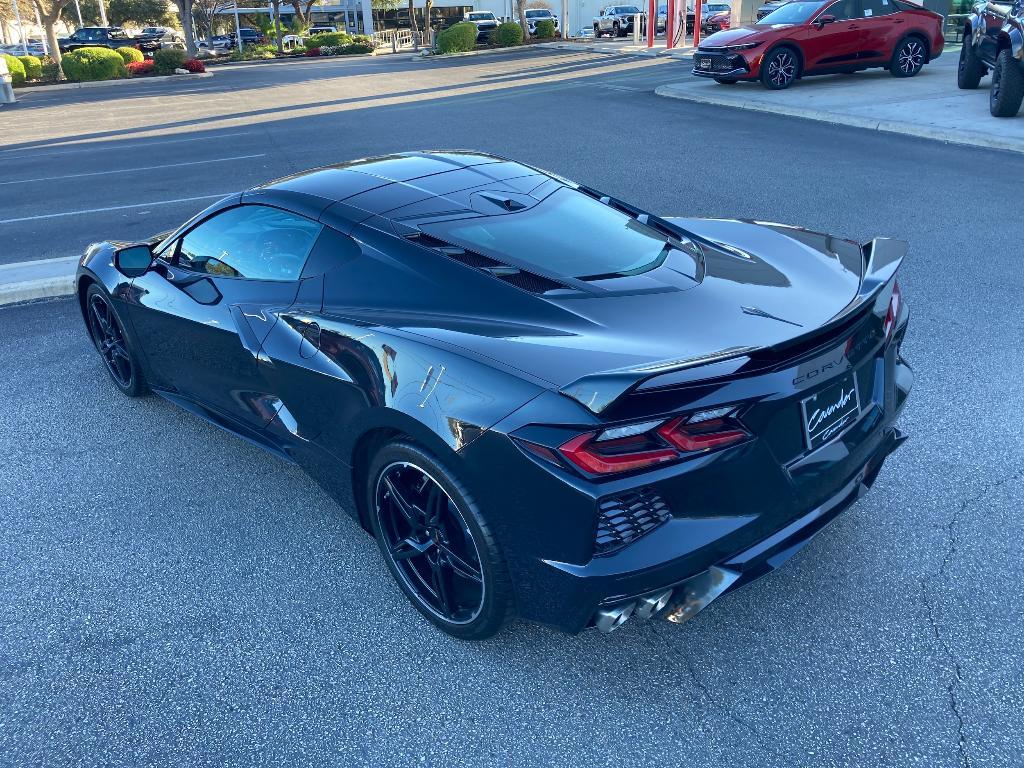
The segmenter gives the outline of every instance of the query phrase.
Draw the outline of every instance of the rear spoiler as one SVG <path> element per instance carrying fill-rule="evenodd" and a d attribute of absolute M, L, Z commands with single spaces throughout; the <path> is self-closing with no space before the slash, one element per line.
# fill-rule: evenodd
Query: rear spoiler
<path fill-rule="evenodd" d="M 762 352 L 781 351 L 791 344 L 806 339 L 807 335 L 775 347 L 733 347 L 697 357 L 660 361 L 645 365 L 609 370 L 584 376 L 561 388 L 560 393 L 575 400 L 595 414 L 600 414 L 624 395 L 640 387 L 651 389 L 681 383 L 692 378 L 715 378 L 735 373 L 749 363 L 754 355 Z M 868 305 L 875 301 L 897 272 L 908 250 L 906 242 L 885 238 L 877 238 L 862 246 L 864 271 L 857 295 L 844 309 L 827 323 L 813 330 L 810 335 L 825 335 L 837 330 Z"/>

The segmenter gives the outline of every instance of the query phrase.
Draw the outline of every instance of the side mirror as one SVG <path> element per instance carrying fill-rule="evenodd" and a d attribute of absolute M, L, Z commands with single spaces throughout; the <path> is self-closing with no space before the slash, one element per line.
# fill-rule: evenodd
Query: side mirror
<path fill-rule="evenodd" d="M 828 14 L 819 17 L 816 21 L 816 25 L 819 30 L 823 29 L 826 24 L 830 24 L 836 22 L 836 16 Z"/>
<path fill-rule="evenodd" d="M 127 278 L 132 279 L 142 276 L 151 268 L 153 261 L 153 252 L 149 245 L 142 244 L 129 246 L 114 251 L 114 267 Z"/>

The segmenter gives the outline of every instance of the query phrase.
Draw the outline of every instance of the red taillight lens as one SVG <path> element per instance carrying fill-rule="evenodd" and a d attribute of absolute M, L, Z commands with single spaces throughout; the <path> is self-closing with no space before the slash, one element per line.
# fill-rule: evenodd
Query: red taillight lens
<path fill-rule="evenodd" d="M 733 407 L 725 407 L 673 419 L 663 422 L 648 422 L 579 435 L 559 446 L 559 453 L 577 467 L 591 474 L 611 474 L 650 467 L 679 458 L 685 454 L 708 451 L 725 447 L 746 440 L 750 435 L 732 416 Z M 627 436 L 607 438 L 624 432 Z"/>
<path fill-rule="evenodd" d="M 694 452 L 720 448 L 739 442 L 749 437 L 749 433 L 722 419 L 716 419 L 695 424 L 687 424 L 684 418 L 678 418 L 665 424 L 657 430 L 658 434 L 670 444 L 686 452 Z"/>
<path fill-rule="evenodd" d="M 883 334 L 886 339 L 890 337 L 896 325 L 901 307 L 901 294 L 898 282 L 894 282 L 893 289 L 883 325 Z"/>
<path fill-rule="evenodd" d="M 666 447 L 654 447 L 642 436 L 596 442 L 597 433 L 589 432 L 578 436 L 560 446 L 559 450 L 566 458 L 578 467 L 593 474 L 607 474 L 627 471 L 651 466 L 677 458 L 678 453 L 673 449 Z"/>

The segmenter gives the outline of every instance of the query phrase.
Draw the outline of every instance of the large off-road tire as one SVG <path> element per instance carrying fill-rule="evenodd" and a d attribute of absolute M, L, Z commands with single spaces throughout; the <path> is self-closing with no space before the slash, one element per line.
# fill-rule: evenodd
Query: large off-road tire
<path fill-rule="evenodd" d="M 483 640 L 498 632 L 512 613 L 513 591 L 504 558 L 471 492 L 438 458 L 410 441 L 394 441 L 381 446 L 369 464 L 366 500 L 371 526 L 389 570 L 413 606 L 438 628 L 450 635 L 463 640 Z"/>
<path fill-rule="evenodd" d="M 86 292 L 85 303 L 86 324 L 91 338 L 103 361 L 108 374 L 115 385 L 128 397 L 137 397 L 146 394 L 149 390 L 138 358 L 124 329 L 124 325 L 115 310 L 108 294 L 99 284 L 93 283 Z"/>
<path fill-rule="evenodd" d="M 965 34 L 962 45 L 958 64 L 957 83 L 959 89 L 976 89 L 986 73 L 987 69 L 983 62 L 976 54 L 971 44 L 970 37 Z"/>
<path fill-rule="evenodd" d="M 1010 49 L 1006 48 L 999 53 L 992 75 L 990 98 L 990 113 L 996 117 L 1012 117 L 1017 115 L 1024 100 L 1024 68 L 1020 62 L 1014 58 Z"/>

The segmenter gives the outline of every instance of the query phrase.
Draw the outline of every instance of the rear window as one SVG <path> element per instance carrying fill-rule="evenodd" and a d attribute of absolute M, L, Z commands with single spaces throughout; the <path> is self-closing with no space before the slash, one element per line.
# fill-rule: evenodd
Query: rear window
<path fill-rule="evenodd" d="M 674 251 L 683 251 L 695 258 L 696 250 L 692 243 L 668 238 L 657 230 L 582 193 L 564 187 L 527 211 L 423 225 L 421 229 L 429 234 L 460 246 L 515 264 L 536 267 L 550 275 L 580 279 L 594 279 L 639 274 L 660 266 Z"/>

